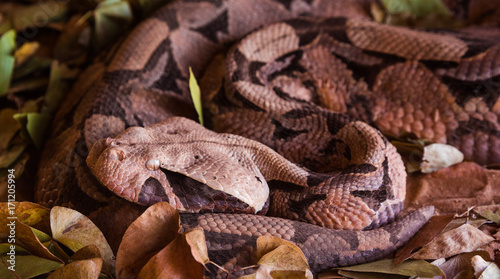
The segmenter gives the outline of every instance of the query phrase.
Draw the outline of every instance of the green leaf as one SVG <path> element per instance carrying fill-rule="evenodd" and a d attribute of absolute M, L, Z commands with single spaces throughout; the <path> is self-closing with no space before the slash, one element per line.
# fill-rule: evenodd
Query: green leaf
<path fill-rule="evenodd" d="M 408 13 L 420 17 L 426 16 L 431 14 L 435 14 L 449 16 L 450 12 L 441 0 L 382 0 L 382 3 L 386 10 L 391 14 Z"/>
<path fill-rule="evenodd" d="M 43 70 L 49 68 L 51 64 L 52 60 L 47 58 L 37 57 L 35 56 L 30 59 L 15 69 L 13 77 L 14 79 L 18 79 L 29 75 L 38 70 Z"/>
<path fill-rule="evenodd" d="M 0 255 L 4 255 L 10 251 L 12 247 L 10 246 L 14 245 L 14 250 L 16 253 L 16 255 L 28 255 L 29 253 L 29 252 L 20 246 L 16 244 L 5 243 L 1 243 L 0 246 Z"/>
<path fill-rule="evenodd" d="M 0 38 L 0 55 L 13 55 L 16 45 L 15 41 L 16 33 L 14 30 L 10 30 L 3 34 Z"/>
<path fill-rule="evenodd" d="M 64 265 L 58 262 L 49 260 L 35 256 L 31 255 L 26 256 L 16 255 L 15 260 L 15 271 L 18 276 L 17 278 L 12 271 L 7 268 L 4 264 L 0 264 L 0 278 L 11 279 L 24 278 L 32 278 L 52 271 Z M 8 262 L 9 258 L 8 256 L 2 256 L 2 261 L 6 262 L 8 267 L 12 265 Z"/>
<path fill-rule="evenodd" d="M 51 240 L 51 237 L 47 234 L 37 229 L 33 228 L 31 228 L 31 229 L 36 237 L 37 237 L 39 241 L 43 243 L 43 242 L 47 242 Z"/>
<path fill-rule="evenodd" d="M 24 129 L 22 129 L 22 134 L 27 138 L 31 139 L 37 148 L 41 148 L 43 141 L 45 132 L 50 124 L 51 116 L 46 114 L 38 113 L 22 113 L 14 115 L 14 118 L 19 121 Z"/>
<path fill-rule="evenodd" d="M 140 5 L 142 17 L 146 17 L 148 15 L 152 12 L 164 5 L 168 2 L 170 2 L 171 1 L 159 0 L 137 0 L 139 5 Z"/>
<path fill-rule="evenodd" d="M 68 82 L 68 79 L 73 80 L 77 75 L 79 70 L 70 70 L 65 64 L 61 64 L 57 61 L 53 61 L 51 65 L 50 79 L 49 83 L 45 97 L 45 102 L 44 106 L 41 111 L 44 114 L 49 115 L 53 115 L 59 106 L 61 102 L 64 97 L 69 91 L 71 87 L 72 82 Z"/>
<path fill-rule="evenodd" d="M 0 97 L 6 94 L 10 85 L 12 74 L 14 69 L 15 61 L 13 54 L 16 45 L 15 41 L 16 33 L 14 30 L 10 30 L 3 34 L 0 38 L 0 74 L 0 92 Z"/>
<path fill-rule="evenodd" d="M 353 266 L 348 267 L 338 268 L 339 270 L 359 272 L 369 272 L 398 275 L 411 276 L 418 275 L 416 276 L 427 278 L 432 278 L 436 276 L 444 276 L 443 271 L 438 267 L 427 262 L 423 260 L 409 260 L 402 263 L 396 266 L 394 266 L 392 259 L 385 259 L 369 263 Z"/>
<path fill-rule="evenodd" d="M 189 79 L 189 87 L 191 95 L 196 112 L 197 112 L 200 124 L 203 125 L 203 115 L 201 99 L 201 94 L 199 86 L 195 77 L 192 71 L 191 67 L 189 67 L 190 76 Z"/>
<path fill-rule="evenodd" d="M 133 17 L 132 10 L 129 3 L 118 0 L 105 0 L 99 4 L 94 12 L 94 20 L 95 24 L 94 29 L 94 46 L 96 50 L 102 49 L 106 46 L 116 41 L 126 30 L 131 24 Z"/>

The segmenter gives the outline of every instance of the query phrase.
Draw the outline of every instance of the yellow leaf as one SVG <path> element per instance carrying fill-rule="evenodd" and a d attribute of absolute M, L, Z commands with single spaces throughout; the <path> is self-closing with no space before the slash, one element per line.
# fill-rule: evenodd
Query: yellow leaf
<path fill-rule="evenodd" d="M 199 121 L 202 126 L 204 125 L 203 120 L 203 115 L 201 99 L 201 94 L 199 86 L 193 73 L 191 67 L 189 67 L 190 76 L 189 79 L 189 87 L 194 106 L 199 118 Z"/>
<path fill-rule="evenodd" d="M 204 266 L 210 261 L 208 255 L 208 249 L 207 249 L 205 237 L 203 229 L 199 228 L 196 228 L 186 233 L 185 234 L 186 240 L 188 244 L 191 248 L 191 253 L 196 261 L 200 263 Z"/>
<path fill-rule="evenodd" d="M 50 222 L 53 238 L 75 252 L 86 246 L 93 244 L 97 246 L 104 261 L 106 273 L 110 273 L 114 268 L 114 255 L 102 232 L 86 217 L 77 211 L 67 208 L 55 206 L 50 210 Z"/>
<path fill-rule="evenodd" d="M 257 264 L 259 265 L 255 274 L 255 278 L 309 278 L 313 279 L 313 275 L 310 269 L 307 260 L 301 250 L 295 245 L 285 240 L 276 237 L 268 236 L 262 236 L 257 239 L 257 254 L 258 260 Z M 243 278 L 254 278 L 252 276 Z"/>
<path fill-rule="evenodd" d="M 40 46 L 41 45 L 37 42 L 27 42 L 22 45 L 15 51 L 14 55 L 16 62 L 16 66 L 18 66 L 24 63 L 36 53 Z"/>

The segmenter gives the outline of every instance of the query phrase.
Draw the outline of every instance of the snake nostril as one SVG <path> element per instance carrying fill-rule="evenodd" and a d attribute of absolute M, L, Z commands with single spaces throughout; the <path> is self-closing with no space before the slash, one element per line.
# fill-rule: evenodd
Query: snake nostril
<path fill-rule="evenodd" d="M 111 149 L 109 152 L 109 158 L 112 160 L 117 160 L 122 161 L 126 156 L 125 157 L 125 152 L 121 150 L 117 149 Z"/>

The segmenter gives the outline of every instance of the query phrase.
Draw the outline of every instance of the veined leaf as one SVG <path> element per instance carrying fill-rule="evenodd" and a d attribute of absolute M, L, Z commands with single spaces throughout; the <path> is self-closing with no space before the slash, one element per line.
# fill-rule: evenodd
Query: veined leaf
<path fill-rule="evenodd" d="M 203 125 L 203 116 L 201 98 L 201 94 L 199 86 L 195 77 L 192 71 L 191 66 L 189 69 L 190 73 L 189 82 L 189 87 L 194 106 L 196 111 L 198 115 L 200 124 Z"/>

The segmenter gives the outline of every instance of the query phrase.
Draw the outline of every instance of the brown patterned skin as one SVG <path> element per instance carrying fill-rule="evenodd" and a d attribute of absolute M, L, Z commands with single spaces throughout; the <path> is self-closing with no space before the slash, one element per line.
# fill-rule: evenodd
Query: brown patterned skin
<path fill-rule="evenodd" d="M 364 229 L 368 227 L 377 227 L 393 219 L 401 208 L 405 191 L 405 174 L 402 162 L 394 147 L 387 142 L 375 129 L 359 121 L 347 122 L 337 122 L 340 131 L 330 135 L 327 142 L 334 141 L 339 144 L 344 142 L 349 151 L 349 158 L 343 170 L 335 173 L 316 173 L 301 167 L 289 161 L 272 149 L 256 141 L 231 134 L 221 134 L 205 129 L 194 121 L 179 117 L 173 117 L 145 128 L 131 127 L 113 139 L 107 138 L 96 141 L 87 159 L 88 166 L 99 181 L 116 194 L 130 201 L 148 206 L 161 200 L 167 201 L 179 211 L 195 213 L 203 211 L 224 212 L 229 208 L 224 202 L 230 197 L 238 199 L 246 205 L 229 209 L 234 212 L 266 212 L 270 189 L 268 185 L 273 185 L 269 210 L 271 215 L 303 221 L 332 229 Z M 171 178 L 172 172 L 181 174 L 199 183 L 192 192 L 185 183 L 179 183 Z M 336 114 L 326 115 L 334 121 Z M 328 134 L 327 125 L 322 134 Z M 322 158 L 323 153 L 316 156 Z"/>
<path fill-rule="evenodd" d="M 379 25 L 367 20 L 370 1 L 302 0 L 291 1 L 265 0 L 185 0 L 168 5 L 140 24 L 128 37 L 110 61 L 96 63 L 87 69 L 55 117 L 50 139 L 45 148 L 38 175 L 36 200 L 46 206 L 68 205 L 87 213 L 119 199 L 103 188 L 85 163 L 92 146 L 101 139 L 113 138 L 129 127 L 151 125 L 173 116 L 182 116 L 195 119 L 188 91 L 188 66 L 199 77 L 204 72 L 212 72 L 221 76 L 203 78 L 211 81 L 203 98 L 213 99 L 214 106 L 206 107 L 215 131 L 250 133 L 249 138 L 259 139 L 284 156 L 319 172 L 332 172 L 351 164 L 346 155 L 347 143 L 361 147 L 357 153 L 372 166 L 368 176 L 382 178 L 371 190 L 348 189 L 331 201 L 345 211 L 339 220 L 332 221 L 331 227 L 375 227 L 395 216 L 404 195 L 404 176 L 386 140 L 365 124 L 327 110 L 333 110 L 367 122 L 394 136 L 410 132 L 431 140 L 455 144 L 470 158 L 482 163 L 496 163 L 500 161 L 499 126 L 499 33 L 497 29 L 476 31 L 441 31 L 432 37 L 423 32 Z M 251 43 L 260 40 L 250 40 L 249 53 L 236 46 L 228 56 L 227 70 L 206 70 L 206 66 L 216 52 L 258 27 L 285 20 L 291 20 L 280 25 L 284 35 L 298 37 L 299 49 L 289 54 L 278 44 L 275 49 L 278 59 L 261 64 L 253 57 Z M 298 210 L 284 212 L 297 219 L 325 220 L 306 214 L 322 207 L 320 196 L 293 192 L 276 193 L 278 198 L 291 202 L 288 208 L 299 206 Z M 142 203 L 164 200 L 170 192 L 152 179 L 146 184 L 129 188 L 123 184 L 113 188 L 130 199 Z M 201 185 L 198 181 L 165 169 L 169 181 L 187 187 L 185 198 Z M 272 102 L 264 101 L 259 94 L 237 94 L 270 80 Z M 307 143 L 310 139 L 319 140 L 322 151 L 332 157 L 311 160 L 308 156 L 315 147 Z M 293 112 L 282 110 L 262 118 L 265 104 L 284 103 Z M 218 210 L 237 204 L 233 195 L 226 195 L 211 205 Z M 367 254 L 361 248 L 351 252 L 349 245 L 339 251 L 342 256 L 357 258 Z M 287 70 L 290 63 L 310 70 L 321 79 L 312 80 L 300 71 Z M 420 218 L 417 225 L 406 228 L 406 223 L 394 223 L 407 235 L 414 233 L 426 218 Z M 365 176 L 347 169 L 347 178 L 335 189 L 345 189 L 355 175 Z M 221 80 L 225 77 L 223 84 L 233 80 L 237 86 L 222 90 Z M 296 19 L 300 15 L 327 19 L 312 22 L 306 19 Z M 385 253 L 396 249 L 394 242 L 385 242 Z M 205 186 L 202 191 L 208 195 L 222 195 Z M 254 207 L 242 206 L 238 211 L 248 212 L 257 211 Z M 304 101 L 327 108 L 306 108 Z M 366 156 L 362 154 L 367 150 L 383 150 Z M 374 252 L 365 259 L 374 259 L 382 254 Z M 268 216 L 251 217 L 266 223 Z M 237 107 L 225 108 L 226 99 Z M 390 184 L 382 182 L 387 175 L 391 175 Z M 297 84 L 288 80 L 288 76 L 296 76 Z M 188 204 L 196 204 L 196 199 L 186 198 Z M 375 143 L 363 141 L 362 138 L 374 138 Z M 354 136 L 359 127 L 367 131 Z M 234 61 L 238 62 L 240 71 L 232 66 Z M 271 213 L 278 215 L 280 210 L 271 208 Z M 359 232 L 359 239 L 370 232 Z M 338 132 L 351 125 L 345 134 Z M 262 127 L 257 120 L 269 123 Z M 323 190 L 317 185 L 310 190 Z M 364 163 L 354 162 L 357 168 Z M 298 142 L 306 144 L 298 149 Z M 393 238 L 398 230 L 391 230 Z M 278 183 L 278 191 L 284 187 Z"/>
<path fill-rule="evenodd" d="M 426 207 L 413 212 L 386 226 L 368 231 L 340 231 L 328 229 L 301 222 L 297 222 L 282 218 L 268 217 L 264 219 L 260 216 L 245 214 L 181 214 L 181 220 L 185 231 L 199 226 L 204 229 L 207 240 L 207 245 L 210 259 L 223 264 L 226 270 L 231 271 L 238 267 L 250 266 L 256 262 L 254 256 L 255 242 L 258 237 L 264 235 L 270 235 L 282 238 L 296 244 L 300 247 L 308 261 L 312 272 L 317 273 L 328 268 L 334 267 L 354 265 L 376 260 L 388 255 L 403 244 L 413 235 L 412 231 L 416 231 L 433 215 L 433 207 Z M 214 277 L 226 278 L 223 270 L 212 270 Z M 238 272 L 232 276 L 239 276 Z"/>

